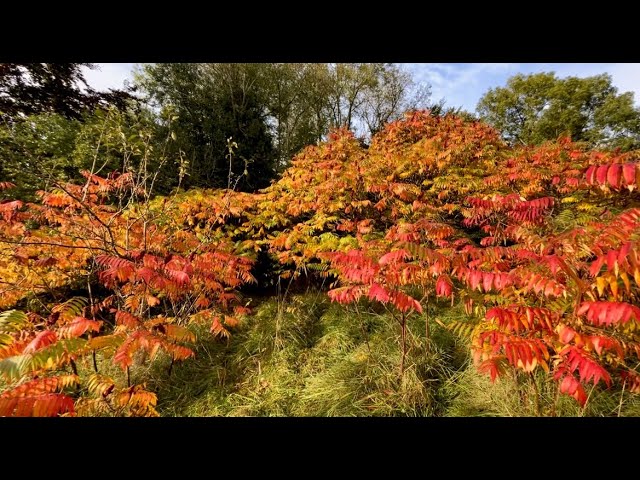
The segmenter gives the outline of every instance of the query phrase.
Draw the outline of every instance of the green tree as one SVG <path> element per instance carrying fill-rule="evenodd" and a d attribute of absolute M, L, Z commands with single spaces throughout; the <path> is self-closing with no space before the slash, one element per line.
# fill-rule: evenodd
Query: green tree
<path fill-rule="evenodd" d="M 96 68 L 92 63 L 0 63 L 0 116 L 4 121 L 15 120 L 21 115 L 29 115 L 41 113 L 58 113 L 68 118 L 80 119 L 87 110 L 114 105 L 120 108 L 125 108 L 133 97 L 125 91 L 112 89 L 108 92 L 97 92 L 86 83 L 81 67 Z"/>
<path fill-rule="evenodd" d="M 82 169 L 104 176 L 114 171 L 131 172 L 139 176 L 146 173 L 140 169 L 158 172 L 158 182 L 155 191 L 167 191 L 161 187 L 169 183 L 166 177 L 168 159 L 165 146 L 171 137 L 162 139 L 154 136 L 154 118 L 144 111 L 121 111 L 113 106 L 105 110 L 99 109 L 81 119 L 70 119 L 55 113 L 43 113 L 27 116 L 16 122 L 0 124 L 0 181 L 10 181 L 17 185 L 16 196 L 23 199 L 34 200 L 36 190 L 51 189 L 55 182 L 75 180 L 80 180 Z"/>
<path fill-rule="evenodd" d="M 477 108 L 480 117 L 501 131 L 505 139 L 513 143 L 538 144 L 567 134 L 575 141 L 586 141 L 593 147 L 606 148 L 636 149 L 640 147 L 640 109 L 634 106 L 633 92 L 619 94 L 608 73 L 584 78 L 570 77 L 558 79 L 553 72 L 527 75 L 518 74 L 509 79 L 506 87 L 491 89 L 480 99 Z"/>
<path fill-rule="evenodd" d="M 332 126 L 345 126 L 356 131 L 361 137 L 369 138 L 378 131 L 387 123 L 401 118 L 405 111 L 429 107 L 430 86 L 416 84 L 409 72 L 394 64 L 388 63 L 356 63 L 354 64 L 333 64 L 329 66 L 329 74 L 332 80 L 332 87 L 330 91 L 329 100 Z"/>
<path fill-rule="evenodd" d="M 233 183 L 238 189 L 251 191 L 266 186 L 275 174 L 275 153 L 267 121 L 264 93 L 260 86 L 260 66 L 251 64 L 153 64 L 144 66 L 136 76 L 136 81 L 147 94 L 150 102 L 162 111 L 170 110 L 175 117 L 173 127 L 176 134 L 175 155 L 183 152 L 188 164 L 185 186 L 216 187 L 226 187 L 229 181 L 227 140 L 231 138 L 238 146 L 233 155 L 232 164 Z M 166 125 L 161 122 L 159 132 L 160 138 L 164 136 Z"/>
<path fill-rule="evenodd" d="M 328 130 L 329 122 L 326 113 L 326 101 L 329 82 L 325 64 L 291 63 L 276 63 L 262 65 L 262 86 L 268 114 L 268 123 L 273 134 L 274 146 L 277 152 L 277 170 L 281 171 L 288 166 L 292 156 L 306 146 L 321 140 Z"/>
<path fill-rule="evenodd" d="M 189 164 L 187 185 L 202 186 L 227 186 L 227 139 L 231 137 L 239 145 L 233 166 L 234 177 L 240 178 L 239 188 L 249 190 L 267 185 L 274 174 L 288 166 L 290 159 L 305 146 L 322 140 L 331 128 L 346 127 L 354 130 L 363 139 L 368 138 L 387 122 L 399 118 L 407 110 L 426 107 L 429 96 L 429 87 L 416 85 L 409 73 L 394 64 L 325 64 L 161 64 L 145 65 L 136 77 L 136 82 L 147 93 L 148 99 L 160 109 L 171 107 L 179 118 L 176 123 L 177 145 L 185 154 Z"/>

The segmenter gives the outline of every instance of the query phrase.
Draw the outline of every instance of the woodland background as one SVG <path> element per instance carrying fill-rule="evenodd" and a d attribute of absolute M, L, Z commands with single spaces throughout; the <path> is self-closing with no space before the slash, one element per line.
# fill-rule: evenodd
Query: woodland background
<path fill-rule="evenodd" d="M 428 85 L 417 84 L 407 70 L 393 64 L 143 64 L 127 89 L 96 92 L 83 81 L 82 64 L 0 64 L 0 416 L 288 415 L 292 416 L 443 415 L 637 415 L 640 380 L 638 210 L 640 115 L 632 93 L 619 93 L 608 75 L 559 78 L 552 73 L 515 76 L 482 96 L 475 113 L 432 102 Z"/>

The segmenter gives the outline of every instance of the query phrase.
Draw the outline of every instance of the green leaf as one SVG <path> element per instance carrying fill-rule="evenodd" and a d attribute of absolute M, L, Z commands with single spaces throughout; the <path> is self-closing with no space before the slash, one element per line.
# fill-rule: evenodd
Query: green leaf
<path fill-rule="evenodd" d="M 18 331 L 25 325 L 29 323 L 29 320 L 27 316 L 24 312 L 17 310 L 9 310 L 0 314 L 0 332 L 14 332 Z"/>
<path fill-rule="evenodd" d="M 27 366 L 30 361 L 30 355 L 16 355 L 18 356 L 9 357 L 4 359 L 0 361 L 0 373 L 4 376 L 9 380 L 16 380 L 22 377 Z"/>

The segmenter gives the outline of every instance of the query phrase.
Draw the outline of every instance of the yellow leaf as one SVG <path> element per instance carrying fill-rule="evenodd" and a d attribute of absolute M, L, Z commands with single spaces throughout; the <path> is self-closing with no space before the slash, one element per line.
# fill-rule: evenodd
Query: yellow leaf
<path fill-rule="evenodd" d="M 608 283 L 606 278 L 602 277 L 598 277 L 596 280 L 596 285 L 598 293 L 598 294 L 601 298 L 604 294 L 605 289 L 607 284 Z"/>
<path fill-rule="evenodd" d="M 621 272 L 620 274 L 620 278 L 621 278 L 625 286 L 625 291 L 628 293 L 630 293 L 630 281 L 628 276 L 626 272 Z"/>

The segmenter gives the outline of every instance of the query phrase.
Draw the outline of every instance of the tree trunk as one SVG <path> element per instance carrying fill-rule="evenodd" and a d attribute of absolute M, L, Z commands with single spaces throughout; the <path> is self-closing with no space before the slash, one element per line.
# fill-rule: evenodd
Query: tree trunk
<path fill-rule="evenodd" d="M 401 320 L 402 342 L 402 354 L 400 368 L 400 378 L 402 379 L 404 372 L 406 355 L 407 351 L 406 346 L 406 319 L 404 311 L 401 316 Z"/>

